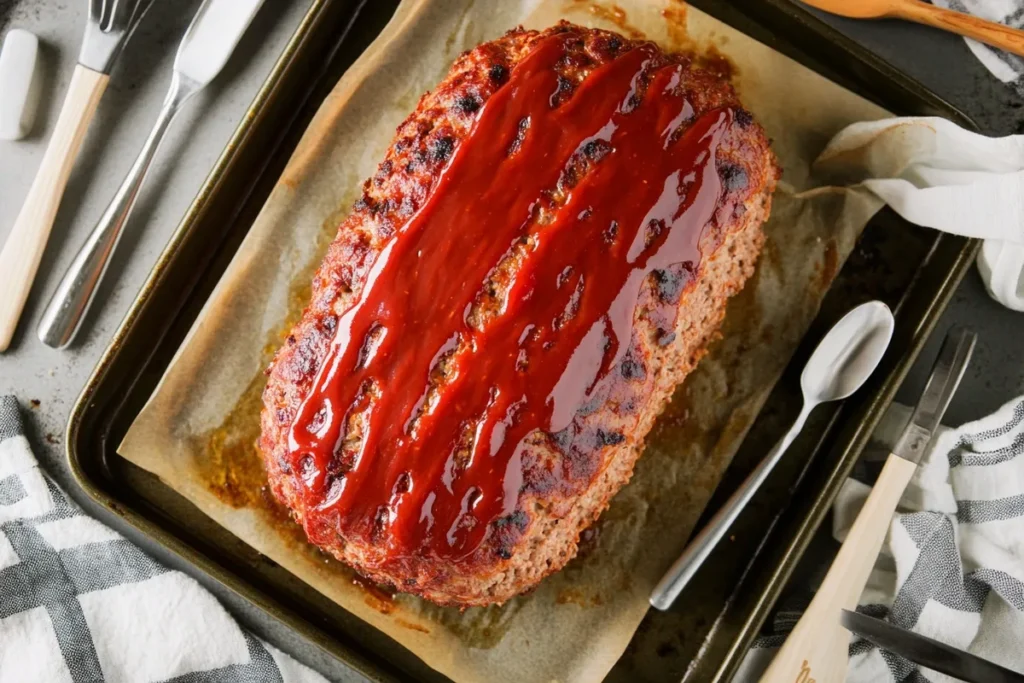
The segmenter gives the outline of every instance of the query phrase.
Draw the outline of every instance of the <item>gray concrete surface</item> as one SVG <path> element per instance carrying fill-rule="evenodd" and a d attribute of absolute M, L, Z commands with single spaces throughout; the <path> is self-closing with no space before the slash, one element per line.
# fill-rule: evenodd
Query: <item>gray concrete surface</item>
<path fill-rule="evenodd" d="M 158 255 L 307 6 L 306 0 L 269 0 L 223 73 L 176 121 L 159 156 L 124 239 L 79 340 L 68 352 L 53 351 L 37 341 L 34 333 L 41 310 L 65 268 L 130 165 L 151 124 L 167 86 L 174 49 L 198 0 L 157 2 L 118 63 L 65 195 L 42 266 L 12 348 L 0 358 L 0 394 L 15 393 L 25 406 L 37 454 L 56 479 L 82 501 L 70 481 L 61 444 L 66 417 L 85 380 Z M 957 38 L 898 22 L 829 21 L 964 110 L 992 135 L 1024 132 L 1024 98 L 989 76 Z M 4 238 L 20 207 L 53 126 L 79 48 L 86 4 L 79 0 L 0 0 L 0 34 L 13 27 L 29 28 L 43 39 L 43 96 L 39 118 L 30 138 L 16 143 L 0 141 L 0 238 Z M 916 395 L 944 330 L 954 321 L 974 327 L 981 336 L 973 366 L 947 415 L 952 425 L 980 416 L 1024 390 L 1024 316 L 1001 308 L 986 296 L 975 271 L 960 287 L 923 362 L 915 369 L 901 395 L 910 400 Z M 247 627 L 335 681 L 360 680 L 356 675 L 255 608 L 199 576 Z M 86 501 L 82 502 L 92 513 L 113 524 L 163 561 L 187 570 L 181 563 Z"/>

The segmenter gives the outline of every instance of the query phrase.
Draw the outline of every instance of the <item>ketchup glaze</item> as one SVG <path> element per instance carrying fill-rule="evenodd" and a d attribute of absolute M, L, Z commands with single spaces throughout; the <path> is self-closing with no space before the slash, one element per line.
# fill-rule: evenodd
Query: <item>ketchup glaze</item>
<path fill-rule="evenodd" d="M 565 37 L 557 34 L 540 40 L 479 111 L 470 135 L 459 144 L 422 207 L 382 246 L 353 305 L 340 316 L 330 350 L 289 430 L 288 457 L 310 513 L 332 520 L 332 533 L 373 542 L 384 549 L 379 562 L 422 555 L 460 561 L 483 543 L 494 521 L 515 511 L 523 482 L 522 461 L 526 437 L 539 430 L 553 434 L 566 428 L 627 350 L 640 287 L 652 271 L 685 262 L 692 273 L 700 260 L 699 240 L 723 193 L 714 152 L 735 114 L 723 108 L 698 117 L 678 89 L 684 66 L 656 66 L 657 49 L 645 43 L 594 69 L 564 102 L 556 66 L 565 53 Z M 515 258 L 496 311 L 478 320 L 469 316 L 501 262 Z M 544 221 L 536 219 L 565 170 L 585 157 L 591 165 Z M 310 535 L 328 533 L 322 524 L 306 525 Z"/>

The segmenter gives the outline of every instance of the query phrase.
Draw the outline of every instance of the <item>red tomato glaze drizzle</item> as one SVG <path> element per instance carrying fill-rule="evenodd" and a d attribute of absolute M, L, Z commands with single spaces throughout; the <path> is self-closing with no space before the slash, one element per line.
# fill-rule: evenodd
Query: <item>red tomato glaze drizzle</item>
<path fill-rule="evenodd" d="M 471 134 L 459 144 L 424 205 L 382 248 L 352 306 L 341 315 L 330 350 L 289 431 L 289 458 L 302 480 L 304 498 L 321 522 L 306 525 L 312 540 L 328 532 L 375 541 L 385 549 L 379 562 L 422 554 L 460 560 L 480 547 L 492 522 L 515 511 L 521 486 L 524 439 L 537 430 L 554 433 L 565 429 L 627 350 L 640 286 L 653 270 L 688 261 L 692 273 L 701 258 L 697 243 L 723 192 L 715 165 L 715 147 L 733 120 L 733 111 L 721 108 L 693 120 L 693 109 L 677 90 L 683 66 L 652 67 L 655 49 L 645 44 L 592 71 L 565 102 L 552 96 L 560 89 L 555 67 L 565 51 L 563 35 L 540 40 L 480 111 Z M 499 263 L 517 248 L 523 252 L 499 311 L 475 327 L 466 316 Z M 546 223 L 534 220 L 537 203 L 556 185 L 564 168 L 600 147 L 604 151 Z M 428 402 L 428 389 L 443 357 L 446 377 Z M 643 72 L 648 84 L 641 97 L 637 85 Z"/>

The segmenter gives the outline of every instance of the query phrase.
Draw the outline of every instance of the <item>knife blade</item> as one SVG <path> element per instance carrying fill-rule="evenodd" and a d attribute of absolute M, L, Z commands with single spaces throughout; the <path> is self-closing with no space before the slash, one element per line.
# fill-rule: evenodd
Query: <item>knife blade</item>
<path fill-rule="evenodd" d="M 976 343 L 977 335 L 971 330 L 960 327 L 952 327 L 948 333 L 941 347 L 931 375 L 906 427 L 897 442 L 892 453 L 916 464 L 920 462 L 964 374 Z"/>
<path fill-rule="evenodd" d="M 877 618 L 843 609 L 840 620 L 843 627 L 883 649 L 903 657 L 921 666 L 973 683 L 1024 683 L 1024 675 L 967 652 L 928 637 L 896 626 Z"/>
<path fill-rule="evenodd" d="M 183 77 L 205 86 L 222 70 L 264 0 L 204 0 L 182 40 L 175 58 L 174 71 Z"/>

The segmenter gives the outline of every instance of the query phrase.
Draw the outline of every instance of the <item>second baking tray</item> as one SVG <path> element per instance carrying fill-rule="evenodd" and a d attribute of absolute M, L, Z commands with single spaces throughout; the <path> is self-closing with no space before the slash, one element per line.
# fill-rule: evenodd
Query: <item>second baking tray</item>
<path fill-rule="evenodd" d="M 129 425 L 144 405 L 263 204 L 306 126 L 333 84 L 385 25 L 397 3 L 392 1 L 316 0 L 175 234 L 75 406 L 66 436 L 71 469 L 86 492 L 106 507 L 372 679 L 441 678 L 400 646 L 349 614 L 227 532 L 155 478 L 119 457 L 115 451 Z M 799 372 L 817 337 L 851 305 L 878 297 L 897 310 L 897 328 L 889 354 L 868 386 L 844 405 L 818 409 L 800 439 L 732 531 L 730 541 L 718 549 L 669 613 L 650 613 L 611 675 L 611 680 L 729 680 L 877 422 L 974 255 L 973 241 L 922 230 L 884 211 L 869 226 L 824 301 L 821 312 L 741 447 L 708 509 L 714 510 L 775 441 L 799 408 Z M 698 0 L 694 5 L 898 114 L 942 115 L 970 128 L 971 123 L 945 103 L 786 0 Z"/>

